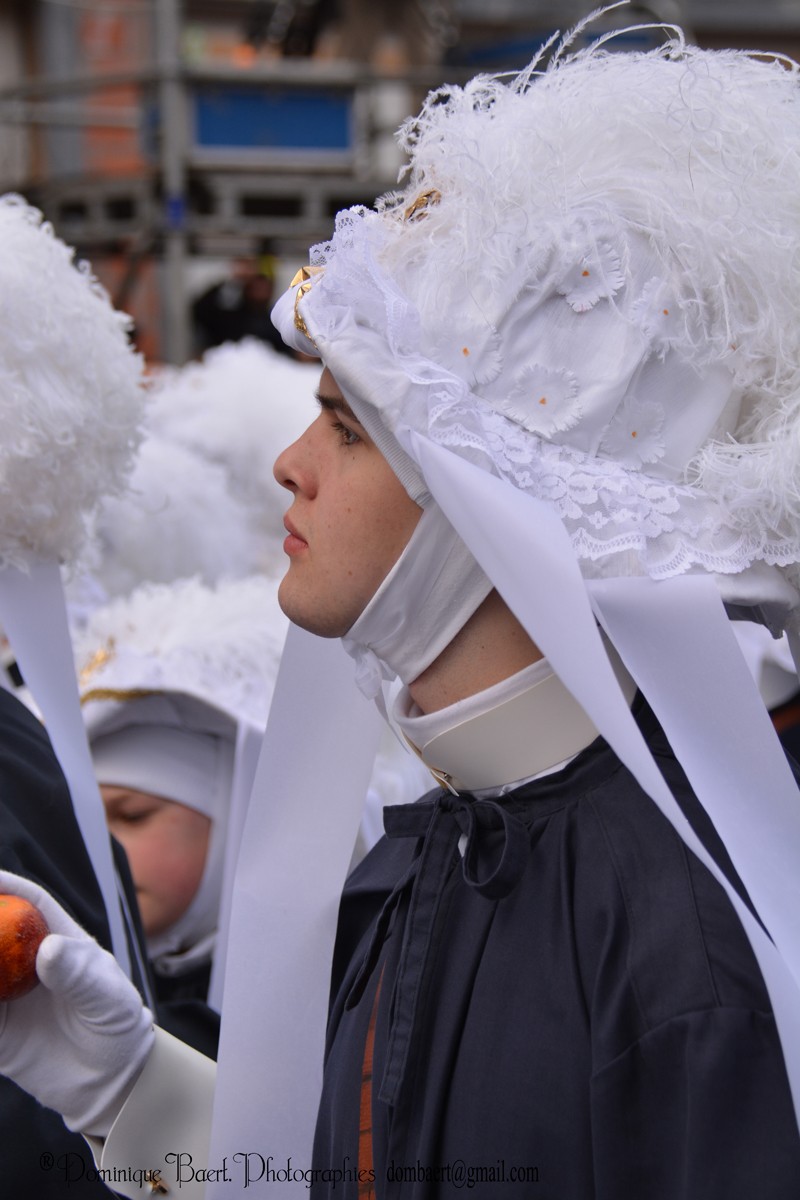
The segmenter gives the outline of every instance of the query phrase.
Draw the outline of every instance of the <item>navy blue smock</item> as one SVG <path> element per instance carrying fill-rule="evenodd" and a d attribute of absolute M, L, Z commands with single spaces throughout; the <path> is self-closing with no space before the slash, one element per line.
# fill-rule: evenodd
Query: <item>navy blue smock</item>
<path fill-rule="evenodd" d="M 413 806 L 387 810 L 388 833 L 351 876 L 342 899 L 322 1100 L 316 1135 L 312 1197 L 351 1200 L 370 1191 L 358 1185 L 359 1146 L 370 1140 L 376 1200 L 436 1200 L 468 1192 L 485 1200 L 792 1200 L 800 1196 L 800 1140 L 770 1003 L 746 935 L 723 889 L 687 847 L 601 738 L 566 767 L 489 803 L 434 791 Z M 733 878 L 733 870 L 650 711 L 639 698 L 636 716 L 677 799 L 715 857 Z M 372 1009 L 376 1012 L 371 1086 L 362 1074 Z M 371 1087 L 372 1133 L 359 1132 L 359 1105 Z"/>

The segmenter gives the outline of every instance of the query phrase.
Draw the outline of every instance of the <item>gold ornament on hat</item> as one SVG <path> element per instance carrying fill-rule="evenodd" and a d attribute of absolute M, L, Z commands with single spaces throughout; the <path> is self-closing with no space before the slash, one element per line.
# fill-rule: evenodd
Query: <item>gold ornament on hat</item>
<path fill-rule="evenodd" d="M 324 268 L 320 266 L 305 265 L 297 272 L 291 282 L 290 287 L 297 288 L 294 305 L 294 321 L 295 327 L 299 331 L 313 343 L 305 322 L 299 311 L 299 302 L 311 288 L 316 278 L 323 272 Z"/>
<path fill-rule="evenodd" d="M 424 191 L 418 195 L 415 199 L 406 209 L 404 213 L 404 219 L 407 223 L 413 219 L 418 219 L 426 215 L 426 210 L 430 207 L 437 204 L 441 201 L 441 194 L 435 187 Z"/>
<path fill-rule="evenodd" d="M 98 648 L 84 665 L 79 674 L 79 686 L 82 690 L 93 675 L 115 657 L 116 650 L 115 639 L 110 637 L 106 644 Z"/>

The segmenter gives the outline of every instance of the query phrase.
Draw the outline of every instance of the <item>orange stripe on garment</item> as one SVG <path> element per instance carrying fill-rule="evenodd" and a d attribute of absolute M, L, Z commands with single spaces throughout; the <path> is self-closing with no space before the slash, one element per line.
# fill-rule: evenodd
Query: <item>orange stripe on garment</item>
<path fill-rule="evenodd" d="M 359 1200 L 375 1200 L 373 1144 L 372 1113 L 372 1096 L 373 1062 L 375 1032 L 383 975 L 382 969 L 376 990 L 366 1037 L 362 1069 L 360 1100 L 359 1135 L 358 1150 L 359 1185 L 358 1192 Z"/>
<path fill-rule="evenodd" d="M 800 702 L 795 698 L 791 698 L 790 700 L 772 710 L 770 714 L 773 723 L 778 733 L 783 733 L 796 725 L 800 724 Z"/>

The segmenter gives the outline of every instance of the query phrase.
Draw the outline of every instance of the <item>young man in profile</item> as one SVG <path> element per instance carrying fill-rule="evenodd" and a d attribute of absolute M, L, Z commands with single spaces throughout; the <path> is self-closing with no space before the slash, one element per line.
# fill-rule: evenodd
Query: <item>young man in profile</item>
<path fill-rule="evenodd" d="M 558 53 L 546 71 L 438 91 L 404 132 L 412 160 L 408 186 L 376 211 L 351 210 L 275 313 L 285 339 L 323 360 L 319 418 L 276 462 L 276 476 L 291 492 L 281 604 L 297 626 L 345 644 L 359 678 L 442 785 L 418 803 L 386 812 L 387 836 L 349 879 L 340 907 L 324 1073 L 313 1154 L 266 1181 L 317 1196 L 446 1197 L 469 1181 L 485 1196 L 604 1197 L 792 1197 L 800 1171 L 800 1141 L 791 1096 L 798 1088 L 797 790 L 726 624 L 730 616 L 796 629 L 800 551 L 795 479 L 800 335 L 793 304 L 800 228 L 800 117 L 796 70 L 736 53 L 696 51 L 677 38 L 650 54 Z M 281 938 L 232 944 L 216 1114 L 240 1130 L 236 1149 L 287 1157 L 282 1131 L 316 1110 L 315 1081 L 302 1075 L 303 1012 L 327 962 L 283 1013 L 263 1001 L 266 971 L 300 957 L 317 928 L 284 897 L 273 913 Z M 106 1097 L 101 1130 L 71 1111 L 71 1123 L 106 1140 L 102 1162 L 124 1161 L 119 1146 L 150 1148 L 146 1097 L 176 1073 L 161 1039 L 151 1055 L 131 1013 L 128 1057 L 142 1073 Z M 336 839 L 340 810 L 310 809 L 293 792 L 285 813 L 308 834 L 297 901 Z M 295 712 L 281 754 L 301 768 L 323 743 L 310 709 Z M 240 1015 L 248 967 L 250 1002 L 286 1043 L 286 1075 Z M 246 833 L 240 894 L 253 899 L 268 860 Z M 334 761 L 328 736 L 320 769 L 355 778 L 357 738 Z M 332 663 L 321 653 L 308 685 L 325 696 Z M 208 1196 L 236 1195 L 242 1181 L 214 1179 Z M 29 1084 L 0 1039 L 0 1068 Z M 109 981 L 107 1012 L 121 1008 Z M 330 727 L 348 730 L 330 705 Z M 21 1013 L 16 1037 L 32 1035 Z"/>

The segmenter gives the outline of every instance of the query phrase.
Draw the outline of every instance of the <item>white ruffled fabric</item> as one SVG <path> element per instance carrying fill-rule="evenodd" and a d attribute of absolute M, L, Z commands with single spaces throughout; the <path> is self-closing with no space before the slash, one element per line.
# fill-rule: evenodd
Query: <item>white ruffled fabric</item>
<path fill-rule="evenodd" d="M 102 496 L 123 490 L 140 439 L 145 397 L 141 384 L 142 364 L 128 342 L 129 318 L 114 310 L 104 290 L 92 276 L 87 265 L 74 263 L 72 250 L 57 238 L 38 212 L 18 196 L 0 197 L 0 240 L 5 248 L 0 258 L 0 329 L 4 330 L 0 362 L 0 413 L 4 433 L 0 445 L 0 566 L 12 565 L 24 570 L 33 559 L 76 560 L 87 536 L 87 521 Z"/>
<path fill-rule="evenodd" d="M 230 724 L 241 719 L 264 727 L 288 623 L 277 602 L 277 582 L 260 576 L 239 580 L 222 580 L 212 587 L 195 578 L 176 581 L 170 585 L 149 583 L 93 612 L 85 628 L 73 630 L 74 652 L 86 723 L 92 738 L 127 725 L 126 706 L 146 693 L 171 693 L 201 701 L 210 710 L 183 722 L 216 734 L 231 736 Z M 220 714 L 215 723 L 211 718 L 214 711 Z"/>

